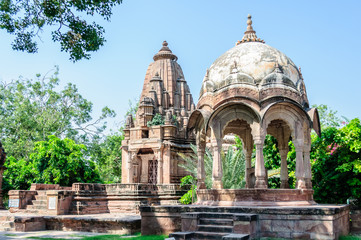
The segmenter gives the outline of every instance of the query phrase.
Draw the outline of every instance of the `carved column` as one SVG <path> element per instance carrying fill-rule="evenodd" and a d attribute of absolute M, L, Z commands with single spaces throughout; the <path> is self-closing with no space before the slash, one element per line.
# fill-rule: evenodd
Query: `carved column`
<path fill-rule="evenodd" d="M 198 160 L 197 167 L 197 189 L 204 189 L 206 188 L 205 181 L 205 175 L 204 160 L 205 148 L 206 144 L 205 143 L 205 139 L 202 138 L 200 133 L 199 133 L 196 140 L 197 140 L 197 156 Z"/>
<path fill-rule="evenodd" d="M 163 160 L 162 156 L 161 152 L 162 153 L 161 149 L 154 149 L 154 153 L 155 157 L 158 162 L 157 169 L 157 184 L 162 184 L 163 182 Z"/>
<path fill-rule="evenodd" d="M 213 150 L 213 173 L 212 177 L 213 181 L 212 188 L 215 189 L 223 189 L 222 179 L 223 175 L 222 165 L 221 154 L 221 139 L 219 139 L 213 138 L 211 142 Z"/>
<path fill-rule="evenodd" d="M 294 142 L 296 153 L 296 174 L 295 172 L 296 178 L 296 188 L 299 189 L 305 189 L 306 187 L 304 179 L 304 175 L 305 173 L 304 169 L 303 150 L 304 145 L 302 139 L 298 139 L 294 141 Z"/>
<path fill-rule="evenodd" d="M 305 180 L 305 184 L 307 189 L 312 189 L 311 174 L 311 168 L 310 155 L 310 151 L 311 147 L 310 144 L 306 144 L 304 147 L 303 158 L 304 156 L 304 162 Z"/>
<path fill-rule="evenodd" d="M 281 168 L 280 177 L 281 183 L 280 188 L 289 188 L 288 179 L 289 179 L 288 175 L 287 160 L 288 148 L 281 148 L 283 149 L 279 149 L 280 156 L 281 160 Z"/>
<path fill-rule="evenodd" d="M 128 176 L 127 174 L 128 180 L 127 178 L 128 183 L 133 183 L 134 168 L 133 167 L 133 160 L 136 154 L 135 152 L 130 152 L 129 150 L 128 154 L 127 165 L 127 170 L 128 170 L 127 172 Z"/>
<path fill-rule="evenodd" d="M 259 136 L 255 136 L 254 138 L 254 142 L 256 147 L 256 156 L 255 169 L 255 173 L 256 179 L 255 188 L 264 189 L 265 189 L 269 186 L 268 185 L 266 181 L 266 171 L 264 163 L 263 150 L 264 140 L 263 138 Z"/>
<path fill-rule="evenodd" d="M 244 149 L 245 159 L 245 179 L 246 177 L 245 182 L 246 180 L 245 188 L 250 188 L 251 184 L 250 181 L 251 181 L 250 177 L 251 163 L 252 155 L 252 151 L 251 151 Z"/>

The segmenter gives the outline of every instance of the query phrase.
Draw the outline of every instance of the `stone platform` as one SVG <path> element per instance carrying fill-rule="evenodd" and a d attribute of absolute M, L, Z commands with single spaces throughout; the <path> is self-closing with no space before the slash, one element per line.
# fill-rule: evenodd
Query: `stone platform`
<path fill-rule="evenodd" d="M 138 232 L 140 232 L 141 222 L 140 216 L 136 215 L 122 214 L 110 214 L 78 215 L 56 215 L 58 216 L 50 215 L 34 215 L 23 213 L 10 213 L 6 210 L 0 210 L 0 231 L 6 231 L 10 232 L 12 231 L 23 232 L 47 230 L 70 231 L 95 232 L 98 233 L 127 234 L 132 234 Z"/>
<path fill-rule="evenodd" d="M 201 189 L 197 191 L 197 205 L 218 206 L 307 206 L 316 204 L 313 199 L 313 190 L 309 189 Z"/>
<path fill-rule="evenodd" d="M 256 215 L 256 221 L 248 223 L 249 228 L 244 229 L 238 228 L 239 222 L 234 220 L 230 226 L 231 228 L 229 232 L 240 234 L 247 233 L 253 238 L 261 238 L 265 237 L 296 239 L 338 239 L 339 236 L 347 235 L 349 232 L 349 205 L 320 205 L 298 206 L 235 206 L 230 207 L 210 206 L 191 205 L 189 206 L 145 206 L 140 208 L 142 220 L 141 223 L 141 229 L 142 235 L 161 234 L 169 234 L 175 232 L 191 232 L 197 230 L 202 214 L 234 214 L 238 215 L 243 214 L 249 214 Z"/>

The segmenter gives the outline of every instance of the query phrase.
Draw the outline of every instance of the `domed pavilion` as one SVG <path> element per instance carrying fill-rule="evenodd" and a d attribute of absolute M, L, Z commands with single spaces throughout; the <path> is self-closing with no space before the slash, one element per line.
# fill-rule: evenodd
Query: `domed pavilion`
<path fill-rule="evenodd" d="M 280 204 L 290 202 L 306 205 L 313 204 L 311 177 L 310 152 L 311 144 L 310 134 L 313 128 L 320 135 L 320 128 L 317 109 L 310 108 L 303 77 L 299 68 L 283 53 L 267 44 L 257 36 L 252 26 L 251 16 L 249 14 L 247 24 L 247 29 L 242 39 L 232 48 L 219 57 L 206 72 L 201 89 L 198 104 L 189 119 L 188 130 L 196 135 L 196 141 L 198 153 L 198 203 L 214 205 L 271 204 Z M 223 189 L 221 152 L 223 139 L 228 134 L 236 134 L 242 139 L 246 163 L 246 189 Z M 277 140 L 281 161 L 280 177 L 281 181 L 281 189 L 267 189 L 267 172 L 265 168 L 263 152 L 265 138 L 267 134 L 274 136 Z M 289 189 L 287 163 L 288 143 L 291 138 L 296 150 L 296 189 Z M 210 140 L 213 153 L 213 171 L 212 175 L 213 183 L 212 189 L 205 189 L 204 153 L 206 145 Z M 252 153 L 255 146 L 256 156 L 254 169 L 251 165 Z"/>

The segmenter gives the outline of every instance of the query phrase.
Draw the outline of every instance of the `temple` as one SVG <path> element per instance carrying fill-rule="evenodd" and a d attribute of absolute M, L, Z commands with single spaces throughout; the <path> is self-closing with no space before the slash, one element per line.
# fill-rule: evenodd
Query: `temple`
<path fill-rule="evenodd" d="M 300 204 L 313 204 L 312 195 L 310 153 L 311 141 L 310 134 L 312 128 L 320 135 L 320 129 L 317 110 L 309 107 L 304 80 L 300 71 L 292 61 L 284 54 L 278 50 L 265 44 L 264 40 L 258 38 L 252 26 L 251 16 L 248 16 L 247 29 L 241 41 L 237 41 L 235 46 L 218 58 L 207 71 L 203 81 L 197 106 L 190 117 L 188 131 L 195 131 L 198 154 L 198 197 L 199 203 L 216 204 L 235 204 L 250 203 L 243 190 L 236 190 L 229 192 L 222 191 L 222 171 L 221 152 L 224 135 L 231 134 L 237 135 L 242 139 L 246 161 L 246 189 L 267 189 L 267 174 L 264 163 L 263 154 L 264 139 L 268 133 L 277 139 L 281 160 L 281 189 L 289 189 L 287 163 L 288 143 L 291 138 L 296 150 L 296 189 L 287 191 L 287 196 L 270 190 L 264 192 L 265 197 L 270 194 L 274 197 L 273 201 L 254 201 L 250 204 L 272 205 L 287 204 L 293 202 Z M 205 190 L 204 153 L 207 141 L 211 142 L 213 153 L 213 183 L 212 190 Z M 254 145 L 256 154 L 255 167 L 250 166 Z M 258 191 L 247 190 L 247 196 L 258 195 Z M 211 195 L 221 196 L 215 201 Z"/>
<path fill-rule="evenodd" d="M 164 184 L 179 183 L 181 178 L 186 175 L 185 170 L 178 165 L 183 162 L 178 153 L 182 153 L 186 154 L 191 153 L 190 144 L 195 141 L 193 137 L 187 135 L 187 129 L 188 119 L 195 106 L 188 86 L 185 80 L 183 72 L 180 66 L 177 62 L 177 58 L 168 47 L 168 43 L 164 40 L 162 48 L 153 57 L 154 61 L 148 67 L 145 78 L 138 108 L 134 121 L 132 116 L 127 116 L 126 127 L 124 130 L 125 138 L 122 144 L 122 183 L 137 183 Z"/>
<path fill-rule="evenodd" d="M 204 76 L 196 109 L 190 115 L 187 127 L 187 133 L 195 135 L 197 151 L 197 202 L 190 206 L 145 206 L 140 208 L 142 219 L 142 234 L 172 233 L 169 236 L 177 240 L 194 239 L 256 239 L 271 238 L 294 239 L 337 239 L 342 235 L 347 235 L 349 230 L 349 210 L 347 205 L 318 205 L 313 199 L 310 156 L 312 128 L 319 136 L 320 126 L 317 109 L 310 108 L 304 80 L 300 70 L 285 54 L 267 44 L 258 36 L 253 28 L 250 14 L 247 21 L 247 28 L 242 39 L 236 42 L 235 46 L 216 59 L 206 72 Z M 222 154 L 223 144 L 228 141 L 230 136 L 238 135 L 242 142 L 245 159 L 245 189 L 224 189 L 223 184 Z M 266 135 L 272 135 L 276 140 L 281 159 L 280 180 L 280 189 L 269 188 L 267 171 L 265 165 L 263 151 Z M 289 149 L 288 141 L 292 141 L 295 148 L 295 188 L 290 188 L 287 161 L 287 156 Z M 213 158 L 212 173 L 212 187 L 207 189 L 205 182 L 205 150 L 207 146 L 210 150 Z"/>

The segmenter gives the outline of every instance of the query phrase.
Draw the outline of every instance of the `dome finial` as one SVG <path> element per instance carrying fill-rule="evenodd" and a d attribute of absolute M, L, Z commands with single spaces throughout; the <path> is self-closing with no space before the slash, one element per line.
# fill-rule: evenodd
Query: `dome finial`
<path fill-rule="evenodd" d="M 247 30 L 245 32 L 243 37 L 241 41 L 237 41 L 236 44 L 237 45 L 238 45 L 245 42 L 259 42 L 264 43 L 264 40 L 261 39 L 257 37 L 256 33 L 253 28 L 252 25 L 252 17 L 249 13 L 248 15 L 247 26 Z"/>

